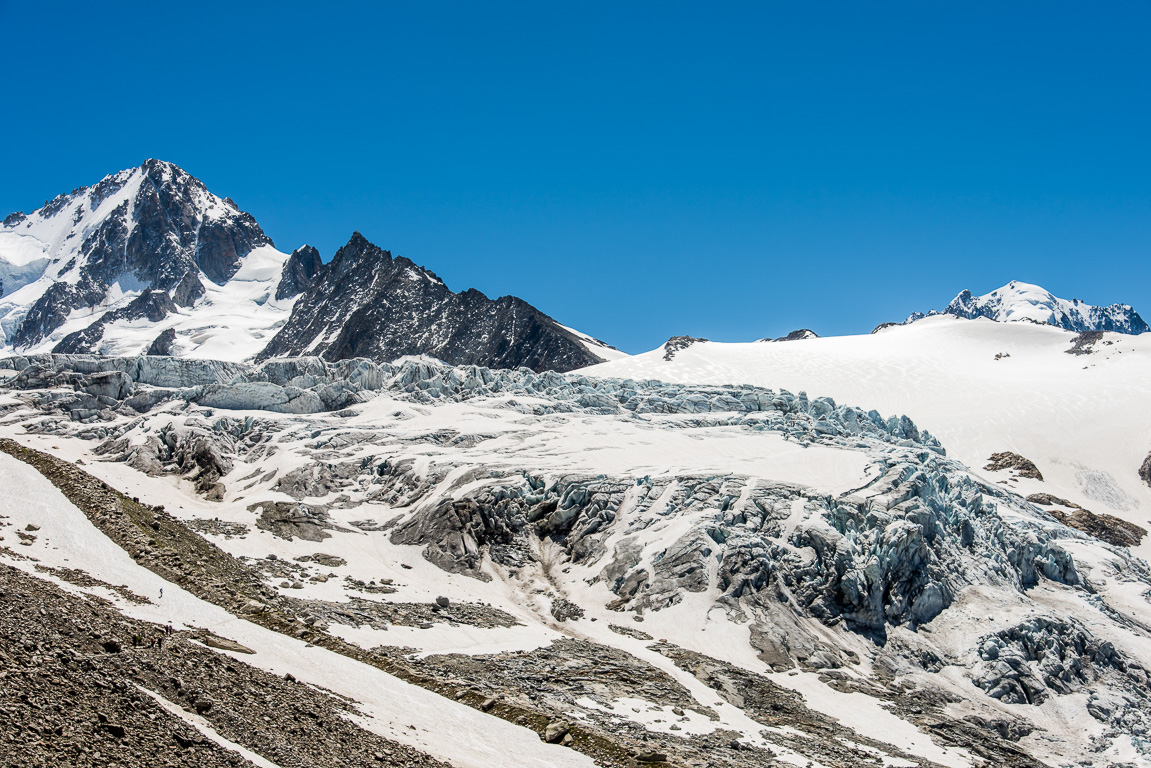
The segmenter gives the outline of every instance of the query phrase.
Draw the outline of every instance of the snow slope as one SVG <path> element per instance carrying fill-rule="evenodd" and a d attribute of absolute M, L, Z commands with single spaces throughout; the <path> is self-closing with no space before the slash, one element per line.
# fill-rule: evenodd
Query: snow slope
<path fill-rule="evenodd" d="M 1050 326 L 935 316 L 868 335 L 809 339 L 783 344 L 700 342 L 680 351 L 668 362 L 661 349 L 581 370 L 582 374 L 698 384 L 748 383 L 826 396 L 884 413 L 904 413 L 939 438 L 949 453 L 980 475 L 993 452 L 1013 451 L 1035 462 L 1045 480 L 1014 479 L 983 472 L 989 481 L 1006 483 L 1023 495 L 1045 492 L 1077 503 L 1098 513 L 1108 513 L 1151 529 L 1151 490 L 1136 474 L 1151 448 L 1151 335 L 1106 334 L 1089 355 L 1066 354 L 1074 334 Z M 1151 538 L 1145 538 L 1136 552 L 1151 557 Z"/>
<path fill-rule="evenodd" d="M 628 353 L 626 353 L 576 329 L 561 325 L 562 328 L 575 335 L 580 342 L 593 354 L 605 361 L 611 361 L 629 357 Z"/>

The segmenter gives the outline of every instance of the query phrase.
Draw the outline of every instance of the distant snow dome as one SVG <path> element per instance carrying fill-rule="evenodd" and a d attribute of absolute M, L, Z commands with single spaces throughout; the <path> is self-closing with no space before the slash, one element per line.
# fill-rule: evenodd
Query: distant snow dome
<path fill-rule="evenodd" d="M 913 322 L 927 316 L 942 314 L 968 319 L 984 318 L 999 322 L 1016 322 L 1023 321 L 1049 325 L 1076 332 L 1091 331 L 1109 331 L 1133 335 L 1148 332 L 1151 328 L 1131 306 L 1124 304 L 1113 304 L 1105 307 L 1089 305 L 1076 298 L 1070 300 L 1059 298 L 1041 286 L 1013 280 L 1006 285 L 981 296 L 975 296 L 968 290 L 962 291 L 941 313 L 934 310 L 926 314 L 913 313 L 906 322 Z"/>

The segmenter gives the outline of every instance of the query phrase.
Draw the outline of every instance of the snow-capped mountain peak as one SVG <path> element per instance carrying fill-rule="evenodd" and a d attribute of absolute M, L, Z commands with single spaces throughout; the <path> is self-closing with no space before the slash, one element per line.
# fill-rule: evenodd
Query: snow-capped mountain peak
<path fill-rule="evenodd" d="M 430 355 L 446 361 L 509 368 L 569 370 L 621 356 L 621 352 L 563 325 L 511 295 L 492 300 L 475 290 L 453 293 L 433 272 L 373 245 L 357 231 L 326 266 L 316 248 L 306 245 L 289 254 L 278 251 L 253 218 L 228 198 L 212 194 L 202 182 L 171 162 L 149 159 L 140 166 L 109 175 L 95 185 L 57 196 L 30 214 L 12 213 L 0 224 L 0 351 L 34 353 L 153 354 L 231 360 L 313 354 L 333 360 L 362 355 L 384 362 L 405 355 Z"/>
<path fill-rule="evenodd" d="M 1055 326 L 1071 331 L 1109 331 L 1128 334 L 1147 333 L 1151 328 L 1130 305 L 1116 304 L 1104 307 L 1089 305 L 1077 299 L 1062 299 L 1038 285 L 1013 280 L 1006 285 L 980 296 L 975 296 L 968 290 L 962 290 L 942 312 L 933 311 L 925 315 L 917 312 L 908 318 L 909 323 L 929 315 L 944 314 L 967 319 L 985 318 L 1000 322 L 1012 322 L 1025 321 Z"/>
<path fill-rule="evenodd" d="M 174 349 L 204 355 L 231 355 L 231 347 L 246 335 L 248 342 L 263 338 L 263 331 L 286 318 L 292 302 L 270 303 L 248 273 L 278 277 L 288 256 L 278 252 L 252 216 L 239 210 L 233 201 L 213 195 L 202 182 L 171 162 L 149 159 L 139 166 L 109 175 L 96 184 L 59 195 L 31 214 L 9 214 L 0 228 L 0 277 L 3 281 L 0 320 L 3 346 L 22 351 L 58 351 L 134 354 L 147 349 L 158 333 L 191 321 L 191 307 L 197 307 L 196 340 L 190 330 Z M 164 294 L 169 301 L 154 304 L 174 309 L 148 313 L 145 321 L 129 305 L 148 291 Z M 207 341 L 227 338 L 223 348 Z M 243 269 L 252 257 L 260 264 Z"/>

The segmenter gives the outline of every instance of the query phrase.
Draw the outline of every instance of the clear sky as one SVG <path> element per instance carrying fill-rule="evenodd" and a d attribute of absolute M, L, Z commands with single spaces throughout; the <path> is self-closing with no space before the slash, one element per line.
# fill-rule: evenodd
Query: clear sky
<path fill-rule="evenodd" d="M 943 305 L 963 287 L 982 294 L 1015 278 L 1093 303 L 1130 302 L 1151 321 L 1151 6 L 1148 2 L 620 3 L 36 3 L 1 0 L 0 212 L 34 209 L 53 196 L 154 156 L 175 162 L 252 213 L 283 251 L 311 242 L 328 258 L 358 229 L 377 244 L 435 270 L 451 288 L 520 295 L 557 319 L 634 353 L 679 334 L 745 341 L 808 326 L 823 335 L 867 332 L 878 323 Z"/>

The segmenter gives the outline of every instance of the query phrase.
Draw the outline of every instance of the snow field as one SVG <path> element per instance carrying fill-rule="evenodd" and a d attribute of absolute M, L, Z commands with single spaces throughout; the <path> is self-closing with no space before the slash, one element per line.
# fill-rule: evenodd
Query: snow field
<path fill-rule="evenodd" d="M 949 454 L 986 479 L 1025 494 L 1043 491 L 1074 502 L 1097 513 L 1109 513 L 1151 530 L 1151 490 L 1135 473 L 1151 450 L 1151 334 L 1136 336 L 1107 333 L 1091 355 L 1067 355 L 1074 334 L 1050 326 L 936 316 L 873 334 L 770 343 L 696 343 L 664 362 L 662 349 L 580 370 L 588 375 L 662 380 L 688 384 L 748 384 L 832 397 L 837 401 L 885 413 L 904 413 L 938 438 Z M 1012 480 L 981 470 L 993 452 L 1013 451 L 1037 463 L 1045 481 Z M 1134 552 L 1145 558 L 1151 557 L 1150 536 Z"/>

